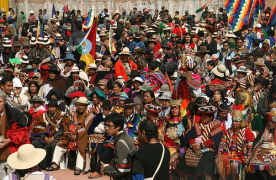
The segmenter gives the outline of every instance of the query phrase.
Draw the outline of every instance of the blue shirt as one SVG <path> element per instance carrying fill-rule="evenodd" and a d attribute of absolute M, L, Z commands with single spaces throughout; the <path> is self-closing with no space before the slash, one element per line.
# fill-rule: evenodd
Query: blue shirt
<path fill-rule="evenodd" d="M 225 59 L 227 57 L 230 56 L 231 58 L 234 58 L 235 54 L 233 51 L 230 53 L 231 50 L 229 48 L 225 57 L 223 56 L 222 62 L 223 62 L 223 64 L 225 64 Z M 221 51 L 217 52 L 218 57 L 220 57 L 220 53 L 221 53 Z M 230 53 L 230 54 L 229 53 Z"/>
<path fill-rule="evenodd" d="M 45 13 L 47 14 L 43 14 L 42 16 L 42 20 L 48 22 L 49 16 L 49 14 Z"/>
<path fill-rule="evenodd" d="M 135 48 L 137 45 L 140 49 L 141 48 L 147 49 L 146 48 L 143 42 L 142 41 L 138 42 L 135 42 L 135 41 L 131 43 L 129 47 L 132 54 L 134 54 Z"/>

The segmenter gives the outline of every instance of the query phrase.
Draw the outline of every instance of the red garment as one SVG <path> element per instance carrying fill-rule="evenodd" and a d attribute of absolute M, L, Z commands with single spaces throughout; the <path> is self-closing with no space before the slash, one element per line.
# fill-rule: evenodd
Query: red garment
<path fill-rule="evenodd" d="M 157 41 L 156 40 L 157 43 L 154 48 L 153 51 L 154 54 L 159 50 L 161 49 L 161 44 Z"/>
<path fill-rule="evenodd" d="M 191 43 L 187 46 L 191 48 L 194 50 L 194 49 L 196 45 L 194 42 Z M 187 49 L 185 47 L 185 43 L 184 45 L 183 43 L 184 49 Z"/>
<path fill-rule="evenodd" d="M 184 36 L 186 33 L 185 29 L 181 27 L 176 27 L 175 27 L 172 32 L 172 34 L 176 34 L 180 37 L 184 37 Z M 180 32 L 180 28 L 181 28 L 182 34 Z"/>
<path fill-rule="evenodd" d="M 70 32 L 72 31 L 67 30 L 66 33 L 66 35 L 70 37 L 72 33 Z"/>
<path fill-rule="evenodd" d="M 49 68 L 49 66 L 47 65 L 42 65 L 40 68 L 40 73 L 42 81 L 43 81 L 48 78 L 48 71 L 47 71 Z M 42 75 L 42 69 L 46 71 L 45 75 L 44 74 L 44 78 Z"/>
<path fill-rule="evenodd" d="M 122 63 L 121 58 L 115 65 L 115 75 L 116 77 L 121 76 L 123 76 L 125 81 L 128 81 L 128 77 Z M 137 66 L 132 60 L 128 59 L 131 69 L 132 70 L 137 70 Z"/>
<path fill-rule="evenodd" d="M 9 149 L 11 154 L 17 151 L 20 146 L 24 144 L 30 144 L 30 142 L 28 132 L 28 128 L 26 127 L 21 127 L 17 126 L 17 122 L 14 122 L 10 128 L 6 131 L 6 137 L 7 139 L 11 139 L 11 141 L 8 145 Z"/>
<path fill-rule="evenodd" d="M 93 84 L 94 83 L 97 76 L 97 73 L 96 73 L 91 77 L 91 81 L 90 79 L 89 84 Z"/>
<path fill-rule="evenodd" d="M 261 29 L 257 29 L 259 30 L 256 32 L 260 32 L 261 35 L 261 39 L 265 38 L 264 37 L 263 33 Z"/>
<path fill-rule="evenodd" d="M 175 24 L 171 23 L 167 24 L 169 27 L 174 27 Z"/>

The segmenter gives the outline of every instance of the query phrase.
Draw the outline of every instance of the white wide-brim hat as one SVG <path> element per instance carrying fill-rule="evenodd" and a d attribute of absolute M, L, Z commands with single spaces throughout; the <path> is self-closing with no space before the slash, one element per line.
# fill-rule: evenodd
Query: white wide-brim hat
<path fill-rule="evenodd" d="M 18 150 L 18 151 L 12 154 L 8 157 L 7 161 L 9 165 L 10 166 L 15 169 L 21 170 L 28 169 L 35 166 L 41 162 L 45 157 L 46 156 L 46 152 L 44 149 L 38 148 L 34 148 L 34 146 L 30 144 L 23 144 Z"/>

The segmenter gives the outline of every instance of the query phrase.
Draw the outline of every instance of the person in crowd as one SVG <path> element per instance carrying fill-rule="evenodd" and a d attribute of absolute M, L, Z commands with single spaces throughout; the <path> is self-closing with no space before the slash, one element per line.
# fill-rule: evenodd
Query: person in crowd
<path fill-rule="evenodd" d="M 36 148 L 33 145 L 29 144 L 23 144 L 18 150 L 18 152 L 16 152 L 9 156 L 7 161 L 9 166 L 16 170 L 15 172 L 11 173 L 4 178 L 4 180 L 18 179 L 25 178 L 31 178 L 42 179 L 40 180 L 47 178 L 54 180 L 56 180 L 53 176 L 47 173 L 43 172 L 39 169 L 38 164 L 44 159 L 46 155 L 46 151 L 44 149 Z M 21 160 L 24 159 L 23 161 Z"/>
<path fill-rule="evenodd" d="M 38 93 L 40 96 L 45 98 L 50 90 L 52 88 L 56 88 L 60 90 L 62 95 L 64 95 L 66 91 L 66 85 L 63 79 L 60 75 L 60 71 L 58 69 L 55 65 L 52 65 L 47 71 L 49 75 L 48 76 L 42 83 Z"/>
<path fill-rule="evenodd" d="M 214 172 L 215 164 L 214 159 L 215 161 L 216 152 L 219 145 L 222 134 L 221 129 L 221 122 L 214 119 L 214 115 L 217 110 L 216 106 L 205 106 L 198 109 L 201 115 L 201 120 L 194 124 L 194 125 L 185 138 L 181 143 L 183 143 L 182 147 L 186 147 L 186 153 L 180 159 L 179 169 L 180 173 L 188 178 L 201 177 L 210 178 L 214 176 Z M 206 161 L 210 165 L 208 166 L 205 165 Z M 191 160 L 196 157 L 198 157 L 194 160 Z M 186 146 L 188 142 L 189 146 Z"/>
<path fill-rule="evenodd" d="M 47 103 L 48 111 L 39 116 L 37 120 L 35 121 L 34 126 L 32 130 L 32 134 L 31 139 L 34 147 L 43 149 L 47 149 L 46 156 L 43 160 L 39 165 L 41 169 L 49 171 L 58 170 L 60 165 L 51 165 L 52 160 L 56 146 L 67 149 L 69 142 L 67 138 L 69 134 L 70 121 L 69 117 L 65 113 L 58 109 L 58 103 L 56 99 L 52 99 Z"/>
<path fill-rule="evenodd" d="M 157 179 L 169 179 L 169 171 L 170 157 L 170 153 L 167 147 L 162 144 L 158 143 L 158 133 L 157 128 L 155 123 L 150 120 L 143 120 L 139 125 L 138 132 L 139 130 L 139 135 L 135 142 L 135 146 L 138 150 L 133 154 L 132 161 L 132 169 L 131 171 L 132 175 L 132 179 L 139 180 L 148 178 Z"/>
<path fill-rule="evenodd" d="M 158 141 L 170 150 L 169 179 L 207 179 L 211 178 L 232 179 L 242 178 L 246 180 L 252 176 L 260 177 L 253 171 L 262 169 L 270 169 L 269 165 L 265 166 L 261 159 L 259 169 L 255 161 L 248 162 L 246 144 L 252 143 L 244 138 L 242 151 L 237 150 L 234 130 L 251 132 L 255 139 L 270 122 L 269 119 L 276 105 L 276 62 L 275 33 L 276 27 L 273 23 L 275 8 L 270 8 L 268 3 L 262 4 L 264 9 L 254 27 L 247 25 L 250 18 L 237 25 L 231 16 L 227 16 L 227 9 L 219 8 L 219 13 L 215 15 L 215 11 L 206 7 L 195 16 L 187 7 L 180 10 L 178 6 L 156 8 L 152 16 L 147 8 L 137 12 L 138 7 L 130 7 L 130 12 L 118 5 L 114 11 L 115 15 L 107 8 L 103 9 L 98 17 L 83 13 L 83 9 L 73 9 L 74 5 L 66 7 L 62 17 L 57 10 L 50 19 L 48 9 L 32 9 L 28 12 L 15 13 L 14 4 L 11 4 L 7 12 L 4 8 L 0 10 L 0 87 L 7 99 L 6 106 L 23 112 L 27 129 L 27 136 L 39 146 L 47 151 L 45 160 L 39 164 L 57 171 L 60 159 L 66 150 L 75 151 L 78 158 L 75 169 L 70 175 L 87 174 L 94 169 L 96 170 L 88 178 L 97 178 L 107 173 L 101 171 L 102 164 L 109 164 L 113 158 L 112 169 L 130 172 L 125 173 L 108 174 L 115 179 L 142 179 L 153 178 L 142 168 L 148 168 L 143 164 L 136 163 L 137 176 L 134 177 L 129 169 L 115 168 L 114 160 L 118 160 L 114 138 L 106 134 L 111 131 L 114 133 L 116 128 L 104 128 L 107 122 L 105 117 L 113 111 L 123 115 L 124 123 L 118 130 L 122 130 L 134 139 L 141 136 L 138 132 L 139 123 L 148 119 L 155 123 L 158 133 Z M 48 123 L 46 140 L 38 137 L 34 140 L 33 134 L 38 126 L 34 124 L 49 113 L 47 105 L 53 98 L 57 101 L 58 106 L 56 112 L 51 107 L 51 112 L 66 114 L 69 120 L 69 132 L 55 137 L 50 132 L 50 126 L 55 127 Z M 233 121 L 233 109 L 237 104 L 243 108 L 242 119 Z M 226 138 L 226 144 L 222 143 L 223 151 L 218 155 L 219 145 L 233 130 L 233 144 Z M 52 159 L 55 145 L 52 141 L 59 145 L 57 159 Z M 270 179 L 272 175 L 270 171 L 262 171 L 263 179 Z M 9 166 L 0 160 L 0 170 L 9 171 Z M 90 159 L 97 155 L 96 169 Z M 102 106 L 107 99 L 111 107 L 106 109 Z M 13 121 L 5 124 L 8 128 L 17 122 Z M 97 144 L 98 139 L 97 134 L 101 134 L 101 142 Z M 274 150 L 271 143 L 269 153 L 273 154 Z M 233 154 L 225 156 L 227 148 Z M 156 155 L 160 155 L 162 146 L 158 146 L 159 151 Z M 11 141 L 16 143 L 16 138 L 10 137 Z M 159 178 L 159 170 L 153 179 Z M 94 128 L 87 134 L 92 123 Z M 2 143 L 0 134 L 0 157 Z M 262 154 L 267 148 L 262 145 Z M 131 161 L 125 159 L 130 162 L 124 164 L 130 167 Z M 207 133 L 211 134 L 206 142 Z M 218 125 L 208 130 L 213 124 Z M 215 167 L 216 163 L 220 164 L 219 168 Z M 157 166 L 160 159 L 152 167 Z M 24 13 L 30 14 L 24 18 Z M 233 4 L 229 3 L 230 10 Z M 186 14 L 181 17 L 181 12 Z M 210 111 L 209 115 L 204 111 Z M 5 132 L 3 128 L 0 133 Z M 21 178 L 27 174 L 22 174 Z"/>
<path fill-rule="evenodd" d="M 1 122 L 0 126 L 1 128 L 1 132 L 0 159 L 0 163 L 1 169 L 0 178 L 3 179 L 9 174 L 10 174 L 14 171 L 13 167 L 9 166 L 7 160 L 9 156 L 10 155 L 18 150 L 19 147 L 24 144 L 29 144 L 30 142 L 28 134 L 28 132 L 26 116 L 24 116 L 22 112 L 15 108 L 9 106 L 7 102 L 8 101 L 7 96 L 5 92 L 1 90 L 0 93 L 0 104 Z"/>
<path fill-rule="evenodd" d="M 218 155 L 216 159 L 216 163 L 220 177 L 223 179 L 227 179 L 227 176 L 231 176 L 232 179 L 237 179 L 242 176 L 242 171 L 237 171 L 237 169 L 241 169 L 242 165 L 248 165 L 252 155 L 252 147 L 254 139 L 254 134 L 248 129 L 242 125 L 244 120 L 242 116 L 244 115 L 242 113 L 243 109 L 237 102 L 233 105 L 232 122 L 232 127 L 225 131 L 221 140 L 218 151 Z"/>
<path fill-rule="evenodd" d="M 102 175 L 106 175 L 115 178 L 126 178 L 131 177 L 130 171 L 131 171 L 132 160 L 131 156 L 133 155 L 135 151 L 134 142 L 133 138 L 127 134 L 123 130 L 124 124 L 124 120 L 123 116 L 117 113 L 113 112 L 107 116 L 106 117 L 105 129 L 108 136 L 113 136 L 114 138 L 114 153 L 113 158 L 110 165 L 104 164 L 101 167 L 101 173 Z"/>

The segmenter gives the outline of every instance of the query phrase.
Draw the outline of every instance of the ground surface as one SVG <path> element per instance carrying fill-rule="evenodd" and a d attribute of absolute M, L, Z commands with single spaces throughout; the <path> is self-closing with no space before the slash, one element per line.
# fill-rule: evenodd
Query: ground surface
<path fill-rule="evenodd" d="M 56 180 L 79 180 L 88 179 L 88 175 L 92 173 L 90 173 L 85 175 L 80 174 L 82 175 L 75 176 L 74 173 L 74 171 L 72 170 L 60 170 L 56 171 L 46 172 L 48 173 L 55 177 Z M 107 176 L 103 176 L 103 177 L 98 178 L 95 180 L 109 180 L 111 179 Z"/>

